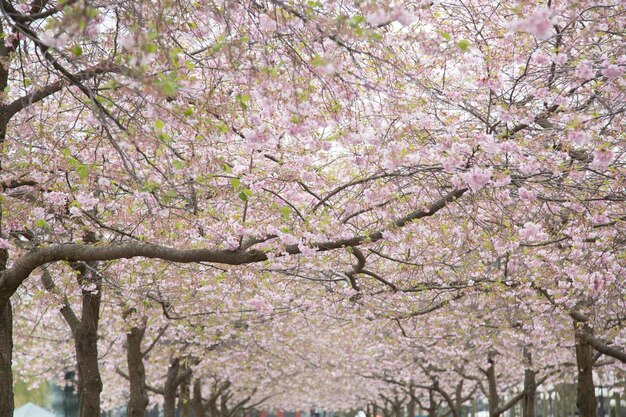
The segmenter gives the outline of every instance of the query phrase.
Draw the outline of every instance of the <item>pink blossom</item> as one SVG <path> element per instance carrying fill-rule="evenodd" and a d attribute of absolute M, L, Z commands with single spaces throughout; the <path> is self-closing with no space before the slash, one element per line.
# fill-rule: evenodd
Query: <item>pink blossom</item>
<path fill-rule="evenodd" d="M 10 247 L 11 246 L 9 241 L 3 238 L 0 238 L 0 249 L 9 249 Z"/>
<path fill-rule="evenodd" d="M 387 14 L 384 9 L 380 8 L 374 12 L 368 14 L 366 17 L 367 22 L 371 25 L 376 27 L 386 23 L 390 20 L 388 15 Z"/>
<path fill-rule="evenodd" d="M 253 307 L 258 313 L 263 314 L 271 314 L 274 310 L 273 306 L 267 303 L 261 296 L 257 295 L 255 297 L 251 299 L 249 303 L 251 307 Z"/>
<path fill-rule="evenodd" d="M 54 192 L 54 191 L 46 194 L 45 198 L 48 203 L 55 206 L 62 206 L 66 204 L 68 198 L 66 193 L 60 192 Z"/>
<path fill-rule="evenodd" d="M 570 141 L 574 143 L 579 146 L 583 146 L 587 144 L 590 140 L 589 136 L 586 132 L 578 130 L 574 131 L 571 131 L 568 136 Z"/>
<path fill-rule="evenodd" d="M 317 252 L 317 248 L 311 247 L 306 245 L 302 243 L 298 243 L 298 248 L 303 256 L 313 256 Z"/>
<path fill-rule="evenodd" d="M 299 243 L 298 239 L 294 236 L 290 234 L 286 233 L 279 233 L 279 238 L 281 242 L 285 245 L 295 245 Z"/>
<path fill-rule="evenodd" d="M 125 50 L 131 50 L 135 45 L 136 47 L 136 42 L 133 36 L 129 35 L 125 35 L 125 36 L 120 37 L 118 43 L 121 48 Z"/>
<path fill-rule="evenodd" d="M 238 249 L 239 248 L 239 244 L 238 240 L 234 237 L 233 236 L 229 236 L 225 241 L 225 245 L 227 250 L 230 251 L 234 251 Z"/>
<path fill-rule="evenodd" d="M 608 79 L 612 79 L 621 77 L 624 73 L 624 67 L 619 66 L 614 64 L 611 64 L 603 68 L 601 72 L 603 76 L 607 77 Z"/>
<path fill-rule="evenodd" d="M 474 168 L 473 170 L 465 173 L 460 174 L 460 176 L 467 184 L 470 189 L 474 192 L 478 191 L 486 185 L 490 180 L 492 176 L 492 172 L 488 169 Z"/>
<path fill-rule="evenodd" d="M 507 123 L 513 121 L 513 117 L 511 113 L 505 110 L 502 110 L 500 113 L 500 117 L 501 121 Z"/>
<path fill-rule="evenodd" d="M 553 25 L 551 21 L 552 13 L 550 9 L 545 7 L 540 7 L 535 9 L 534 13 L 524 19 L 520 19 L 510 25 L 511 29 L 516 31 L 529 33 L 539 39 L 547 39 L 551 34 Z"/>
<path fill-rule="evenodd" d="M 277 28 L 277 23 L 267 15 L 264 14 L 260 16 L 259 22 L 259 26 L 262 31 L 271 32 L 276 30 Z"/>
<path fill-rule="evenodd" d="M 542 226 L 536 223 L 530 222 L 526 222 L 523 227 L 523 228 L 518 231 L 521 237 L 527 240 L 534 240 L 539 237 L 543 234 L 543 230 Z"/>
<path fill-rule="evenodd" d="M 105 177 L 100 177 L 98 180 L 98 184 L 103 187 L 107 187 L 111 184 L 110 180 Z"/>
<path fill-rule="evenodd" d="M 550 55 L 543 53 L 540 52 L 534 55 L 533 56 L 533 62 L 538 65 L 545 65 L 551 62 Z"/>
<path fill-rule="evenodd" d="M 568 58 L 567 54 L 557 54 L 553 62 L 558 65 L 562 65 L 566 63 Z"/>
<path fill-rule="evenodd" d="M 55 48 L 59 48 L 64 46 L 67 42 L 67 38 L 63 36 L 52 36 L 45 34 L 40 37 L 40 40 L 46 45 Z"/>
<path fill-rule="evenodd" d="M 397 21 L 403 25 L 409 25 L 417 19 L 402 6 L 397 6 L 393 8 L 393 9 L 390 17 L 394 20 Z"/>
<path fill-rule="evenodd" d="M 593 154 L 594 159 L 590 165 L 591 168 L 602 171 L 606 170 L 613 161 L 615 156 L 613 150 L 599 149 L 601 150 L 594 151 Z"/>
<path fill-rule="evenodd" d="M 582 62 L 576 67 L 575 76 L 584 80 L 586 80 L 590 79 L 594 77 L 594 73 L 593 68 L 589 64 L 585 62 Z"/>
<path fill-rule="evenodd" d="M 80 205 L 83 210 L 90 210 L 94 208 L 99 201 L 98 199 L 90 195 L 84 193 L 80 193 L 76 195 L 76 201 L 78 201 Z"/>
<path fill-rule="evenodd" d="M 523 187 L 521 187 L 518 192 L 519 194 L 520 199 L 528 201 L 532 201 L 536 200 L 536 192 L 532 190 L 527 189 Z"/>
<path fill-rule="evenodd" d="M 511 183 L 511 179 L 509 175 L 504 175 L 498 177 L 493 180 L 493 185 L 497 187 L 501 187 L 509 185 Z"/>

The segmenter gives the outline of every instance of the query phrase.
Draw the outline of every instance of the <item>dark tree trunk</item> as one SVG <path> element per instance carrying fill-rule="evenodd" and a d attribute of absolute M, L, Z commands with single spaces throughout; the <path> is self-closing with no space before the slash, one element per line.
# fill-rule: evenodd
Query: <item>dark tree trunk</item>
<path fill-rule="evenodd" d="M 178 386 L 179 373 L 180 369 L 180 361 L 178 357 L 172 360 L 168 369 L 167 377 L 165 382 L 164 389 L 163 417 L 175 417 L 176 405 L 176 393 Z"/>
<path fill-rule="evenodd" d="M 127 360 L 129 373 L 130 391 L 130 398 L 127 413 L 128 417 L 145 417 L 146 413 L 146 409 L 149 403 L 149 399 L 147 391 L 145 370 L 141 348 L 142 341 L 145 333 L 145 327 L 136 327 L 135 325 L 127 335 Z"/>
<path fill-rule="evenodd" d="M 497 382 L 495 368 L 495 353 L 491 352 L 488 355 L 489 368 L 488 366 L 486 373 L 488 384 L 488 403 L 489 417 L 499 417 L 500 413 L 499 406 L 499 397 L 497 387 Z"/>
<path fill-rule="evenodd" d="M 82 289 L 82 308 L 81 323 L 77 330 L 75 337 L 75 345 L 79 382 L 79 417 L 100 417 L 100 396 L 102 389 L 102 383 L 98 363 L 98 350 L 97 346 L 99 317 L 101 300 L 101 280 L 99 275 L 94 269 L 94 265 L 81 263 L 75 263 L 71 266 L 80 273 L 78 279 Z"/>
<path fill-rule="evenodd" d="M 228 417 L 230 414 L 230 410 L 228 406 L 228 402 L 230 398 L 230 394 L 228 393 L 223 393 L 220 397 L 220 405 L 218 411 L 218 413 L 219 417 Z"/>
<path fill-rule="evenodd" d="M 393 412 L 395 417 L 403 417 L 403 412 L 402 414 L 403 409 L 402 405 L 402 401 L 401 401 L 396 398 L 396 399 L 393 404 L 392 409 L 393 407 Z"/>
<path fill-rule="evenodd" d="M 597 401 L 595 395 L 595 387 L 592 374 L 594 355 L 594 350 L 585 340 L 584 333 L 592 334 L 592 330 L 587 324 L 574 321 L 575 331 L 575 343 L 577 367 L 578 372 L 577 395 L 576 405 L 579 411 L 579 417 L 596 417 Z"/>
<path fill-rule="evenodd" d="M 190 373 L 185 372 L 186 368 L 183 372 L 187 375 L 181 383 L 180 388 L 179 404 L 179 408 L 181 412 L 181 417 L 191 417 L 190 412 Z"/>
<path fill-rule="evenodd" d="M 12 363 L 13 337 L 12 306 L 9 298 L 10 294 L 4 294 L 7 298 L 0 301 L 0 417 L 13 417 L 14 405 Z M 0 145 L 4 145 L 8 120 L 4 107 L 0 108 Z M 0 88 L 5 89 L 8 84 L 8 66 L 0 65 Z M 5 249 L 0 249 L 0 271 L 5 271 L 8 259 L 8 251 Z M 0 57 L 7 57 L 9 52 L 4 42 L 0 42 Z M 0 232 L 2 228 L 2 207 L 0 202 Z M 0 34 L 6 35 L 1 25 L 0 26 Z M 0 172 L 2 172 L 2 162 L 0 158 Z"/>
<path fill-rule="evenodd" d="M 434 390 L 430 389 L 429 390 L 429 406 L 427 410 L 428 413 L 428 417 L 437 417 L 437 414 L 438 404 L 435 400 L 434 395 Z"/>
<path fill-rule="evenodd" d="M 464 381 L 461 379 L 457 384 L 455 388 L 455 400 L 451 408 L 452 413 L 453 417 L 461 417 L 462 411 L 462 406 L 464 402 L 463 393 L 463 389 Z"/>
<path fill-rule="evenodd" d="M 412 392 L 410 396 L 410 398 L 407 404 L 407 411 L 408 417 L 415 417 L 416 413 L 416 403 L 414 397 L 414 392 Z M 412 388 L 410 390 L 414 391 Z"/>
<path fill-rule="evenodd" d="M 0 311 L 0 417 L 13 417 L 14 405 L 13 387 L 12 366 L 12 351 L 13 347 L 12 330 L 12 307 L 9 300 Z"/>
<path fill-rule="evenodd" d="M 525 373 L 524 384 L 524 395 L 522 399 L 522 417 L 535 417 L 536 403 L 536 397 L 537 385 L 535 377 L 535 373 L 532 362 L 532 356 L 529 350 L 525 347 L 524 352 Z"/>
<path fill-rule="evenodd" d="M 202 390 L 201 381 L 198 379 L 196 379 L 193 386 L 193 395 L 191 401 L 191 405 L 194 413 L 194 417 L 206 417 L 206 411 L 205 407 L 203 403 L 202 394 Z"/>

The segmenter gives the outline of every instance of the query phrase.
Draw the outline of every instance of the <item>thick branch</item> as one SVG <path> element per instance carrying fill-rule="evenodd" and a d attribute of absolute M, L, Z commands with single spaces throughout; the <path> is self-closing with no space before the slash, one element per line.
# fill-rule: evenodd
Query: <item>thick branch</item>
<path fill-rule="evenodd" d="M 4 106 L 4 112 L 3 116 L 9 119 L 14 115 L 25 108 L 46 98 L 61 90 L 67 84 L 66 80 L 62 79 L 40 88 L 25 96 L 19 98 Z M 96 65 L 72 75 L 75 80 L 83 81 L 93 77 L 111 72 L 119 72 L 120 68 L 109 61 L 104 61 Z"/>
<path fill-rule="evenodd" d="M 146 385 L 146 389 L 149 391 L 153 392 L 160 395 L 164 395 L 164 390 L 159 388 L 154 387 L 150 385 Z M 116 367 L 115 370 L 117 374 L 127 380 L 130 380 L 130 377 L 123 371 L 120 368 Z"/>
<path fill-rule="evenodd" d="M 586 331 L 583 335 L 584 340 L 596 350 L 601 353 L 614 358 L 622 362 L 622 363 L 626 363 L 626 352 L 620 350 L 610 346 L 595 337 L 587 332 Z"/>
<path fill-rule="evenodd" d="M 622 363 L 626 363 L 626 352 L 613 347 L 595 337 L 592 333 L 588 331 L 584 331 L 582 335 L 585 341 L 590 345 L 596 350 L 601 353 L 614 358 L 622 362 Z M 591 319 L 577 310 L 572 310 L 569 314 L 576 322 L 583 323 L 588 323 Z"/>
<path fill-rule="evenodd" d="M 44 266 L 41 280 L 43 285 L 46 290 L 51 293 L 63 297 L 63 305 L 60 311 L 63 317 L 69 326 L 74 337 L 80 325 L 80 321 L 75 313 L 68 300 L 66 296 L 61 293 L 56 285 L 53 280 L 47 268 Z"/>
<path fill-rule="evenodd" d="M 38 267 L 50 262 L 61 261 L 102 261 L 140 257 L 184 263 L 193 263 L 204 262 L 234 265 L 240 265 L 261 262 L 268 259 L 267 254 L 260 250 L 241 250 L 235 251 L 203 249 L 180 249 L 154 244 L 138 242 L 130 242 L 116 245 L 90 244 L 63 244 L 36 248 L 15 261 L 12 267 L 2 272 L 0 276 L 0 308 L 3 308 L 22 282 Z M 413 221 L 433 215 L 463 195 L 468 190 L 464 188 L 453 191 L 431 204 L 426 210 L 417 210 L 393 222 L 393 226 L 402 227 Z M 379 230 L 369 234 L 365 233 L 346 239 L 315 243 L 311 245 L 320 252 L 351 246 L 357 246 L 378 241 L 383 239 L 383 231 Z M 290 245 L 285 248 L 285 253 L 293 255 L 301 252 L 298 245 Z"/>

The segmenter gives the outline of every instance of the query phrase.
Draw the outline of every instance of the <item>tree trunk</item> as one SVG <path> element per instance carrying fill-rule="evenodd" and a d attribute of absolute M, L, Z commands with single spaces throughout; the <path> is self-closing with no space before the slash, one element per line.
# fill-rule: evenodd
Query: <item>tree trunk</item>
<path fill-rule="evenodd" d="M 596 417 L 597 401 L 595 395 L 595 388 L 592 371 L 593 370 L 594 350 L 585 340 L 584 333 L 592 334 L 592 330 L 586 323 L 574 322 L 575 330 L 575 343 L 577 367 L 578 371 L 577 398 L 576 402 L 579 412 L 579 417 Z"/>
<path fill-rule="evenodd" d="M 453 417 L 461 417 L 462 413 L 462 404 L 464 403 L 463 394 L 463 389 L 464 381 L 462 378 L 457 384 L 455 388 L 455 399 L 452 406 L 452 413 Z"/>
<path fill-rule="evenodd" d="M 416 403 L 414 397 L 414 392 L 412 392 L 410 396 L 410 398 L 407 404 L 407 417 L 415 417 L 416 413 Z M 410 390 L 414 391 L 412 388 Z"/>
<path fill-rule="evenodd" d="M 141 348 L 142 341 L 145 333 L 145 327 L 139 327 L 133 326 L 127 336 L 127 359 L 129 374 L 130 396 L 127 413 L 127 417 L 145 417 L 146 413 L 146 409 L 149 403 L 149 399 L 147 391 L 145 370 Z"/>
<path fill-rule="evenodd" d="M 403 417 L 403 412 L 402 414 L 403 409 L 402 405 L 402 401 L 401 401 L 396 398 L 392 406 L 393 412 L 395 417 Z"/>
<path fill-rule="evenodd" d="M 193 395 L 191 400 L 191 404 L 194 413 L 194 417 L 206 417 L 206 410 L 203 403 L 202 396 L 202 392 L 201 381 L 198 379 L 196 379 L 193 386 Z"/>
<path fill-rule="evenodd" d="M 187 377 L 181 382 L 180 387 L 179 405 L 179 409 L 181 413 L 181 417 L 191 417 L 190 412 L 190 380 L 189 376 L 192 374 L 186 373 Z"/>
<path fill-rule="evenodd" d="M 429 408 L 427 409 L 428 415 L 428 417 L 437 417 L 437 411 L 438 405 L 435 401 L 434 395 L 434 391 L 431 389 L 429 389 Z"/>
<path fill-rule="evenodd" d="M 497 387 L 497 383 L 495 369 L 495 353 L 491 352 L 488 355 L 489 366 L 486 372 L 488 383 L 488 395 L 489 393 L 488 403 L 489 417 L 499 417 L 500 413 L 499 406 L 499 397 Z"/>
<path fill-rule="evenodd" d="M 218 409 L 219 417 L 228 417 L 230 414 L 230 410 L 228 406 L 228 402 L 230 398 L 231 395 L 228 393 L 223 393 L 220 397 L 220 405 Z"/>
<path fill-rule="evenodd" d="M 13 334 L 12 311 L 12 307 L 9 296 L 13 295 L 6 291 L 0 302 L 0 417 L 13 417 L 14 409 L 13 378 L 12 367 Z M 8 87 L 10 54 L 15 48 L 5 44 L 3 40 L 0 44 L 0 88 L 3 92 Z M 7 113 L 5 106 L 0 105 L 0 147 L 4 148 L 7 128 L 10 118 Z M 7 250 L 3 248 L 0 251 L 0 271 L 5 271 L 9 255 Z M 4 40 L 8 35 L 2 23 L 0 23 L 0 34 Z M 2 230 L 2 205 L 0 200 L 0 233 Z M 0 155 L 0 173 L 2 173 L 2 155 Z"/>
<path fill-rule="evenodd" d="M 522 399 L 522 417 L 535 417 L 536 403 L 536 397 L 537 385 L 535 377 L 535 373 L 532 362 L 532 356 L 529 350 L 525 346 L 524 351 L 525 374 L 524 383 L 524 395 Z"/>
<path fill-rule="evenodd" d="M 14 406 L 12 367 L 13 332 L 12 325 L 12 308 L 11 303 L 9 300 L 6 305 L 0 309 L 0 417 L 13 417 Z"/>
<path fill-rule="evenodd" d="M 102 383 L 98 363 L 98 350 L 97 346 L 99 317 L 101 300 L 101 280 L 99 274 L 94 271 L 94 264 L 74 263 L 72 267 L 80 273 L 78 279 L 82 289 L 82 310 L 81 323 L 77 330 L 75 337 L 75 345 L 79 382 L 79 417 L 100 417 L 100 396 L 102 389 Z"/>
<path fill-rule="evenodd" d="M 176 392 L 178 385 L 178 380 L 180 368 L 180 362 L 179 358 L 172 359 L 172 361 L 168 369 L 167 377 L 165 382 L 164 389 L 163 417 L 175 417 L 176 405 Z"/>

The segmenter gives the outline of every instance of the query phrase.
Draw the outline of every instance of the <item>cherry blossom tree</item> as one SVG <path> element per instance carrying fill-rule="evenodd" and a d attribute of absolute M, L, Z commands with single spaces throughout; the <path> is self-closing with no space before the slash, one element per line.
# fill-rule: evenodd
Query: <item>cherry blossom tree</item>
<path fill-rule="evenodd" d="M 141 416 L 154 393 L 161 397 L 168 417 L 178 402 L 186 414 L 232 417 L 259 402 L 278 407 L 316 406 L 346 408 L 385 400 L 397 415 L 403 403 L 422 401 L 434 414 L 440 402 L 456 417 L 464 400 L 481 391 L 496 417 L 520 400 L 527 417 L 532 417 L 534 394 L 540 384 L 574 377 L 564 367 L 569 354 L 576 367 L 580 416 L 595 417 L 594 369 L 603 355 L 611 359 L 602 369 L 624 370 L 625 246 L 624 27 L 626 12 L 621 2 L 582 0 L 573 2 L 395 1 L 370 2 L 248 1 L 171 2 L 1 1 L 0 119 L 2 208 L 0 227 L 0 417 L 13 415 L 13 354 L 24 365 L 37 350 L 28 336 L 36 333 L 64 347 L 44 355 L 67 367 L 72 343 L 78 372 L 81 416 L 95 416 L 112 395 L 103 379 L 129 388 L 129 413 Z M 414 341 L 424 335 L 442 340 L 425 348 Z M 29 327 L 34 318 L 46 326 Z"/>

